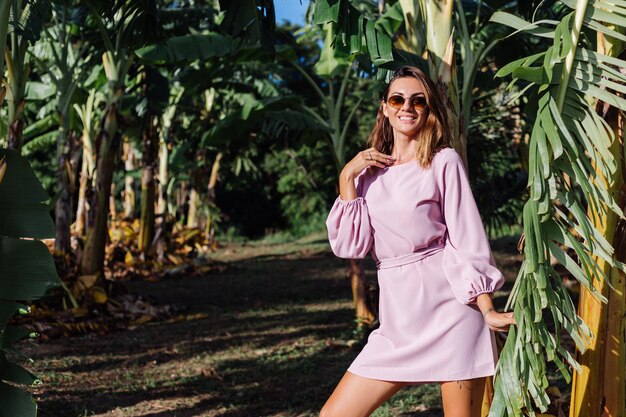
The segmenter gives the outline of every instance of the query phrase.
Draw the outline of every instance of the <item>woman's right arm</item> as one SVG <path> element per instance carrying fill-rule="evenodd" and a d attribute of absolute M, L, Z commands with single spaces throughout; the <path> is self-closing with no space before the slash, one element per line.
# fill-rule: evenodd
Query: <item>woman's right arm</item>
<path fill-rule="evenodd" d="M 340 174 L 339 180 L 340 196 L 342 200 L 346 201 L 353 200 L 357 198 L 356 186 L 355 181 L 358 175 L 365 169 L 371 166 L 375 166 L 379 168 L 384 168 L 395 160 L 389 155 L 384 154 L 372 148 L 370 148 L 358 153 L 352 160 L 347 163 Z"/>
<path fill-rule="evenodd" d="M 370 166 L 376 166 L 382 168 L 386 166 L 382 161 L 392 161 L 389 157 L 372 149 L 368 149 L 360 153 L 343 168 L 340 177 L 340 194 L 335 201 L 331 209 L 326 222 L 330 244 L 335 255 L 342 258 L 355 259 L 364 258 L 370 250 L 373 240 L 368 210 L 364 199 L 357 194 L 358 175 Z"/>

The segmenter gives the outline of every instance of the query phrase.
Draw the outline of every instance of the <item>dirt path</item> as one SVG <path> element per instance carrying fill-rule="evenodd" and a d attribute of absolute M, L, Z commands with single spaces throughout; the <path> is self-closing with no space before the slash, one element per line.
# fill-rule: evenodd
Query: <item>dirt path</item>
<path fill-rule="evenodd" d="M 216 255 L 231 265 L 225 271 L 201 278 L 168 279 L 158 282 L 132 282 L 129 286 L 133 292 L 149 296 L 158 303 L 187 307 L 186 313 L 205 313 L 207 318 L 175 323 L 156 323 L 102 336 L 93 335 L 55 340 L 40 344 L 25 344 L 24 351 L 36 361 L 30 367 L 45 383 L 35 391 L 41 417 L 116 416 L 151 417 L 205 417 L 316 416 L 324 401 L 362 346 L 354 344 L 350 290 L 345 277 L 345 263 L 330 254 L 324 235 L 317 235 L 301 241 L 275 245 L 241 244 L 230 246 Z M 438 384 L 404 389 L 377 412 L 375 417 L 394 416 L 417 417 L 442 416 Z M 503 252 L 496 251 L 497 262 L 510 280 L 514 279 L 518 257 L 508 245 Z M 496 294 L 496 305 L 502 308 L 511 285 L 509 281 L 503 291 Z M 375 278 L 371 263 L 368 268 L 368 278 Z"/>

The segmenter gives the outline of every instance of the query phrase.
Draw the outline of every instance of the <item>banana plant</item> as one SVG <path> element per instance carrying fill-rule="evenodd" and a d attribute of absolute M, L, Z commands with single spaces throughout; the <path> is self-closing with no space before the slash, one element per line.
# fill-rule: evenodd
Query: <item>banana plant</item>
<path fill-rule="evenodd" d="M 92 1 L 87 2 L 95 25 L 101 37 L 105 50 L 102 56 L 102 64 L 107 78 L 106 103 L 98 133 L 95 138 L 94 148 L 96 156 L 94 201 L 89 204 L 94 213 L 88 217 L 94 221 L 87 224 L 85 243 L 81 261 L 82 274 L 102 276 L 104 265 L 104 252 L 106 239 L 110 197 L 114 166 L 120 150 L 122 119 L 120 114 L 122 99 L 125 95 L 126 79 L 134 58 L 133 51 L 151 41 L 159 41 L 161 32 L 156 17 L 156 3 L 152 0 L 117 0 L 103 3 Z"/>
<path fill-rule="evenodd" d="M 39 382 L 33 374 L 8 359 L 7 352 L 15 342 L 34 335 L 21 327 L 7 326 L 7 322 L 16 314 L 25 314 L 29 312 L 29 308 L 21 302 L 40 298 L 60 283 L 52 257 L 46 246 L 38 239 L 53 237 L 54 227 L 45 202 L 48 197 L 27 161 L 14 150 L 4 149 L 0 151 L 0 408 L 0 417 L 35 417 L 37 413 L 37 405 L 31 396 L 23 388 Z M 14 2 L 4 1 L 0 6 L 0 44 L 5 45 L 6 37 L 9 27 L 9 13 L 12 6 L 16 6 Z M 0 54 L 0 76 L 5 75 L 3 70 L 5 54 Z M 4 101 L 4 86 L 0 98 L 0 106 Z"/>
<path fill-rule="evenodd" d="M 104 99 L 101 94 L 98 94 L 96 88 L 91 88 L 89 92 L 87 99 L 83 104 L 74 103 L 73 106 L 76 113 L 80 119 L 82 124 L 81 142 L 82 144 L 82 158 L 76 214 L 76 220 L 74 224 L 74 230 L 79 236 L 83 236 L 87 217 L 88 205 L 86 199 L 89 190 L 94 189 L 93 176 L 95 172 L 95 163 L 94 140 L 97 130 L 97 115 L 96 111 L 99 105 Z"/>
<path fill-rule="evenodd" d="M 590 41 L 583 33 L 606 36 L 620 42 L 613 55 L 622 54 L 626 25 L 626 2 L 622 0 L 564 0 L 564 4 L 573 10 L 559 20 L 526 21 L 508 13 L 495 13 L 491 19 L 522 32 L 554 40 L 547 50 L 514 61 L 499 70 L 498 76 L 512 76 L 512 82 L 526 85 L 519 91 L 537 108 L 529 146 L 529 175 L 527 187 L 530 195 L 523 212 L 523 239 L 524 260 L 506 306 L 513 306 L 517 325 L 511 329 L 496 369 L 495 396 L 489 417 L 535 415 L 533 404 L 544 413 L 549 402 L 547 392 L 546 361 L 554 362 L 567 382 L 571 380 L 570 370 L 576 371 L 571 403 L 571 416 L 623 415 L 624 411 L 624 290 L 624 253 L 616 254 L 614 247 L 623 240 L 617 225 L 624 221 L 623 178 L 622 156 L 624 151 L 618 135 L 601 115 L 611 106 L 620 113 L 626 111 L 626 100 L 620 95 L 626 92 L 625 60 L 594 50 Z M 558 260 L 582 286 L 578 313 L 558 274 L 549 261 L 552 257 Z M 576 358 L 563 347 L 559 335 L 565 329 L 575 343 L 578 351 Z M 613 334 L 603 332 L 607 309 L 615 310 Z M 555 325 L 554 333 L 546 325 L 543 314 L 551 314 Z M 563 247 L 576 253 L 577 263 Z M 605 360 L 615 367 L 602 368 Z"/>
<path fill-rule="evenodd" d="M 0 326 L 0 417 L 36 417 L 37 406 L 32 397 L 23 388 L 39 383 L 37 378 L 31 373 L 8 359 L 7 353 L 15 342 L 35 335 L 24 328 L 6 325 L 14 314 L 26 314 L 30 311 L 27 305 L 22 304 L 23 300 L 34 300 L 43 296 L 51 289 L 59 285 L 59 281 L 53 259 L 47 248 L 39 239 L 54 237 L 54 227 L 45 202 L 48 198 L 27 161 L 13 150 L 3 149 L 0 153 Z"/>
<path fill-rule="evenodd" d="M 22 144 L 22 136 L 24 125 L 25 89 L 31 70 L 30 62 L 27 58 L 27 52 L 30 45 L 39 39 L 43 25 L 51 18 L 51 5 L 49 0 L 6 0 L 2 3 L 11 3 L 12 29 L 8 34 L 9 40 L 6 56 L 7 78 L 7 89 L 6 98 L 8 106 L 8 126 L 7 143 L 8 147 L 20 151 Z"/>
<path fill-rule="evenodd" d="M 74 187 L 72 179 L 74 175 L 70 164 L 71 154 L 69 135 L 71 126 L 72 106 L 77 88 L 87 74 L 84 68 L 87 43 L 70 39 L 71 22 L 69 16 L 73 10 L 66 4 L 62 4 L 54 8 L 51 27 L 44 29 L 45 43 L 41 44 L 31 55 L 31 59 L 39 64 L 41 70 L 56 89 L 56 110 L 58 122 L 56 146 L 57 150 L 57 163 L 56 188 L 58 195 L 55 206 L 55 252 L 66 255 L 70 250 L 70 226 L 72 214 L 72 200 L 71 191 Z"/>
<path fill-rule="evenodd" d="M 327 132 L 323 136 L 328 139 L 337 174 L 338 176 L 346 163 L 346 142 L 353 118 L 365 97 L 362 95 L 347 113 L 343 111 L 349 82 L 354 70 L 353 65 L 344 65 L 343 72 L 339 80 L 335 87 L 336 80 L 329 76 L 325 78 L 325 82 L 328 87 L 328 92 L 324 92 L 311 76 L 296 62 L 292 61 L 291 64 L 307 82 L 320 100 L 325 114 L 321 115 L 306 106 L 307 111 L 321 126 L 326 126 Z M 363 266 L 361 260 L 349 260 L 349 273 L 356 316 L 357 327 L 359 331 L 365 330 L 365 326 L 371 325 L 374 321 L 374 313 L 368 308 L 365 298 L 367 291 Z M 325 29 L 328 38 L 331 28 L 327 24 Z M 317 66 L 318 71 L 326 72 L 323 66 Z M 347 116 L 342 117 L 343 113 Z"/>
<path fill-rule="evenodd" d="M 170 86 L 168 79 L 161 74 L 158 69 L 151 65 L 145 64 L 140 67 L 138 85 L 141 91 L 135 109 L 141 124 L 142 158 L 141 191 L 141 202 L 140 225 L 138 247 L 144 257 L 148 255 L 155 233 L 156 174 L 159 140 L 160 121 L 168 104 Z"/>

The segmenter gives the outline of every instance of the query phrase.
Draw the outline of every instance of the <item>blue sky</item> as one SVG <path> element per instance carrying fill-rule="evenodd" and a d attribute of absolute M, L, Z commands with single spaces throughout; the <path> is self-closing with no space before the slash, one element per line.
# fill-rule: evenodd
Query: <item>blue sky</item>
<path fill-rule="evenodd" d="M 280 24 L 284 20 L 289 20 L 290 22 L 302 25 L 304 24 L 304 16 L 310 0 L 274 0 L 277 24 Z"/>

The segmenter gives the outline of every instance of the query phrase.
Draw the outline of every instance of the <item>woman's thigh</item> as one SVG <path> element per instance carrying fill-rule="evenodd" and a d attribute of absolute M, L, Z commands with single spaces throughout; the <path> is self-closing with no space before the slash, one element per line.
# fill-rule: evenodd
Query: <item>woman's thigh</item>
<path fill-rule="evenodd" d="M 444 412 L 446 417 L 480 417 L 481 413 L 486 377 L 482 377 L 468 380 L 452 381 L 440 382 Z"/>
<path fill-rule="evenodd" d="M 361 377 L 347 371 L 320 412 L 320 417 L 367 417 L 381 404 L 392 396 L 407 384 L 406 382 L 385 381 Z"/>

